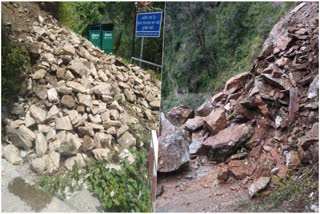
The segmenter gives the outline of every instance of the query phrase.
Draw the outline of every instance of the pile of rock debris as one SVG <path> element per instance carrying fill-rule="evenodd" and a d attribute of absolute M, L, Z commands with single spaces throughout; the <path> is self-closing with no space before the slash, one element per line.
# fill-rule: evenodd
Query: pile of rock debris
<path fill-rule="evenodd" d="M 228 182 L 229 178 L 244 180 L 242 184 L 248 189 L 251 196 L 268 185 L 276 184 L 280 180 L 286 177 L 290 170 L 294 170 L 303 165 L 314 164 L 318 162 L 319 135 L 318 110 L 319 105 L 318 46 L 318 19 L 310 22 L 291 23 L 285 32 L 280 33 L 272 41 L 268 41 L 250 72 L 245 72 L 237 75 L 226 82 L 224 90 L 209 98 L 196 111 L 196 117 L 194 110 L 188 106 L 182 105 L 173 108 L 165 116 L 161 114 L 161 123 L 162 129 L 159 148 L 159 172 L 170 172 L 176 170 L 198 156 L 205 155 L 212 161 L 219 165 L 218 178 L 221 182 Z"/>
<path fill-rule="evenodd" d="M 5 127 L 5 134 L 2 141 L 2 155 L 10 162 L 14 164 L 20 164 L 25 161 L 29 162 L 32 168 L 39 173 L 52 173 L 64 167 L 70 170 L 76 161 L 82 167 L 91 162 L 103 160 L 120 159 L 126 159 L 130 162 L 134 163 L 134 156 L 128 151 L 130 147 L 138 147 L 143 145 L 142 139 L 145 132 L 138 132 L 141 128 L 145 131 L 157 128 L 160 103 L 160 81 L 152 79 L 148 73 L 136 66 L 125 64 L 111 55 L 105 55 L 102 50 L 96 48 L 86 39 L 58 25 L 57 21 L 50 16 L 44 18 L 38 15 L 38 21 L 34 22 L 31 30 L 22 42 L 28 46 L 32 57 L 36 62 L 26 76 L 26 80 L 22 85 L 18 102 L 14 103 L 13 107 L 10 111 L 10 117 L 4 119 Z"/>

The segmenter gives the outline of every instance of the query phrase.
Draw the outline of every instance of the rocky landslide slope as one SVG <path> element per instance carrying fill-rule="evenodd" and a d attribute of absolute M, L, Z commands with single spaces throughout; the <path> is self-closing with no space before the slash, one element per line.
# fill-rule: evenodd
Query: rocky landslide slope
<path fill-rule="evenodd" d="M 160 104 L 160 82 L 152 79 L 147 72 L 134 65 L 127 65 L 111 55 L 105 55 L 101 50 L 96 48 L 86 39 L 58 25 L 57 21 L 50 16 L 27 17 L 30 28 L 24 28 L 21 34 L 12 35 L 15 40 L 27 46 L 32 58 L 36 62 L 26 74 L 26 79 L 22 86 L 19 98 L 10 111 L 9 117 L 2 118 L 4 133 L 2 141 L 2 156 L 14 165 L 28 162 L 37 173 L 53 173 L 61 169 L 71 169 L 76 161 L 82 167 L 92 162 L 105 160 L 112 161 L 127 160 L 132 164 L 135 158 L 128 150 L 133 147 L 141 147 L 149 137 L 149 130 L 158 128 L 158 112 Z M 13 3 L 11 10 L 16 11 L 20 17 L 29 13 L 28 9 L 19 7 Z M 15 18 L 11 22 L 6 24 L 15 28 Z"/>
<path fill-rule="evenodd" d="M 251 71 L 238 74 L 226 82 L 224 90 L 208 99 L 195 111 L 190 107 L 181 105 L 173 108 L 165 115 L 161 114 L 161 123 L 162 129 L 159 148 L 159 172 L 172 172 L 187 164 L 192 159 L 205 155 L 214 163 L 219 165 L 217 176 L 221 183 L 228 182 L 233 179 L 242 180 L 242 187 L 247 189 L 251 196 L 268 186 L 272 186 L 282 179 L 286 178 L 289 173 L 304 166 L 318 163 L 319 136 L 318 111 L 319 104 L 318 47 L 318 3 L 302 3 L 285 17 L 275 26 L 265 44 L 262 52 L 252 67 Z"/>

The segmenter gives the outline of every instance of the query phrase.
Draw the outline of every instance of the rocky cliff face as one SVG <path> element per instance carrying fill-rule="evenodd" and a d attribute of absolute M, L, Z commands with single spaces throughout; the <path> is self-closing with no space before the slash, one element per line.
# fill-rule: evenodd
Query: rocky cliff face
<path fill-rule="evenodd" d="M 147 72 L 134 65 L 128 65 L 110 55 L 105 55 L 101 50 L 96 48 L 86 39 L 58 25 L 57 21 L 50 16 L 39 16 L 31 25 L 31 29 L 26 28 L 22 34 L 12 35 L 16 40 L 28 46 L 32 57 L 35 62 L 31 71 L 27 72 L 25 83 L 20 92 L 19 101 L 14 104 L 9 118 L 3 118 L 5 125 L 2 143 L 3 155 L 10 163 L 17 164 L 27 161 L 37 173 L 53 173 L 63 168 L 71 169 L 76 161 L 82 168 L 91 162 L 106 160 L 127 160 L 133 164 L 134 156 L 127 150 L 133 147 L 139 147 L 143 145 L 150 134 L 149 129 L 158 129 L 158 113 L 160 105 L 160 82 L 152 79 Z M 11 26 L 16 23 L 7 23 Z M 26 12 L 22 10 L 22 15 Z"/>
<path fill-rule="evenodd" d="M 226 82 L 224 90 L 209 99 L 196 110 L 196 118 L 192 115 L 193 109 L 186 106 L 178 106 L 172 109 L 162 120 L 162 125 L 166 124 L 165 130 L 171 130 L 171 135 L 184 136 L 189 144 L 189 149 L 181 145 L 182 150 L 176 150 L 175 154 L 167 150 L 172 143 L 176 145 L 177 141 L 171 141 L 170 133 L 166 132 L 160 137 L 160 143 L 166 146 L 160 146 L 159 167 L 160 172 L 174 171 L 177 167 L 168 168 L 173 165 L 168 159 L 177 162 L 177 157 L 182 157 L 178 161 L 182 166 L 188 158 L 184 154 L 188 151 L 191 158 L 204 155 L 219 165 L 218 179 L 226 183 L 230 177 L 243 180 L 251 196 L 271 183 L 275 184 L 280 180 L 286 178 L 289 173 L 301 166 L 318 163 L 319 138 L 318 133 L 319 129 L 318 120 L 319 94 L 318 59 L 319 55 L 318 44 L 318 5 L 314 3 L 303 3 L 296 8 L 277 25 L 266 42 L 263 51 L 256 61 L 251 70 L 235 76 Z M 172 129 L 172 124 L 179 126 Z M 184 129 L 186 133 L 181 132 L 180 129 Z M 293 18 L 296 14 L 300 18 Z M 168 161 L 161 162 L 164 158 Z M 186 142 L 181 140 L 181 144 Z"/>

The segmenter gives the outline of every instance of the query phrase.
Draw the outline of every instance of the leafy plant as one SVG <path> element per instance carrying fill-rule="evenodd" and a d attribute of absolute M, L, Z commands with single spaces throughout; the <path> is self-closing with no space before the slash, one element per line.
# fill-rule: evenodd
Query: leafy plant
<path fill-rule="evenodd" d="M 17 47 L 10 41 L 9 36 L 9 29 L 2 23 L 2 40 L 1 38 L 2 43 L 1 52 L 2 52 L 1 57 L 1 69 L 2 69 L 1 73 L 2 81 L 1 79 L 2 89 L 1 100 L 3 104 L 7 106 L 11 104 L 17 97 L 16 95 L 19 91 L 22 82 L 24 78 L 24 74 L 31 66 L 30 62 L 30 58 L 26 48 L 22 47 Z"/>
<path fill-rule="evenodd" d="M 131 151 L 135 158 L 135 164 L 130 164 L 126 161 L 122 162 L 121 165 L 117 165 L 111 162 L 106 162 L 104 161 L 91 164 L 85 169 L 79 169 L 78 164 L 75 163 L 73 170 L 66 173 L 65 174 L 52 177 L 48 176 L 43 176 L 39 183 L 40 189 L 49 193 L 54 194 L 60 198 L 63 199 L 71 195 L 73 192 L 81 190 L 83 188 L 87 188 L 97 196 L 102 206 L 106 211 L 121 212 L 151 212 L 151 200 L 150 183 L 147 172 L 147 160 L 146 156 L 147 152 L 143 147 L 138 151 Z"/>

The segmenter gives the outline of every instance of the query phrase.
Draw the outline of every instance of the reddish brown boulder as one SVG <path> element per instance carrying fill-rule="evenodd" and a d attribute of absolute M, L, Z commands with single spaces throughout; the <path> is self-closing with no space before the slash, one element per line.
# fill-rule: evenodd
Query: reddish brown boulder
<path fill-rule="evenodd" d="M 223 109 L 219 109 L 214 111 L 213 111 L 205 118 L 204 122 L 206 126 L 211 133 L 213 135 L 217 133 L 221 130 L 225 128 L 227 122 L 226 115 Z"/>
<path fill-rule="evenodd" d="M 244 88 L 245 83 L 246 85 L 247 80 L 251 78 L 251 74 L 247 72 L 243 72 L 233 77 L 227 81 L 225 86 L 224 91 L 230 94 L 235 92 L 236 91 L 241 88 Z"/>
<path fill-rule="evenodd" d="M 184 105 L 180 105 L 171 109 L 166 115 L 166 117 L 173 125 L 178 126 L 179 126 L 185 123 L 188 119 L 193 117 L 194 116 L 194 112 L 192 108 L 188 106 Z"/>
<path fill-rule="evenodd" d="M 203 117 L 196 116 L 195 118 L 188 119 L 186 123 L 185 122 L 185 127 L 190 130 L 193 131 L 194 131 L 200 128 L 204 125 L 204 120 L 207 118 Z"/>
<path fill-rule="evenodd" d="M 198 107 L 197 111 L 197 115 L 202 116 L 200 117 L 205 117 L 209 115 L 214 108 L 210 101 L 209 100 L 208 98 L 200 107 Z"/>
<path fill-rule="evenodd" d="M 283 51 L 287 49 L 289 45 L 292 40 L 292 38 L 290 38 L 287 36 L 282 36 L 276 40 L 276 47 L 277 47 L 281 50 Z"/>
<path fill-rule="evenodd" d="M 212 150 L 212 154 L 213 154 L 211 158 L 215 160 L 221 161 L 225 160 L 228 156 L 229 155 L 237 149 L 244 143 L 248 140 L 249 140 L 252 134 L 252 127 L 245 124 L 240 124 L 242 125 L 233 125 L 226 128 L 221 131 L 216 135 L 208 138 L 202 143 L 203 147 L 207 147 Z"/>
<path fill-rule="evenodd" d="M 297 113 L 299 109 L 299 98 L 298 89 L 296 88 L 294 88 L 290 90 L 290 95 L 289 112 L 289 120 L 290 126 L 295 120 L 295 118 Z"/>
<path fill-rule="evenodd" d="M 209 98 L 209 102 L 212 103 L 217 103 L 221 101 L 222 99 L 226 97 L 226 95 L 223 91 L 221 92 L 220 92 L 214 95 L 213 97 Z"/>
<path fill-rule="evenodd" d="M 160 137 L 159 140 L 159 148 L 158 167 L 158 171 L 161 172 L 169 172 L 177 170 L 183 165 L 189 162 L 190 159 L 188 145 L 189 147 L 189 139 L 187 138 L 182 130 L 178 129 L 178 130 L 171 134 L 169 134 L 164 137 Z"/>
<path fill-rule="evenodd" d="M 290 89 L 290 85 L 283 79 L 275 78 L 271 77 L 273 76 L 269 74 L 262 74 L 260 75 L 264 81 L 273 86 L 283 90 L 288 90 Z"/>
<path fill-rule="evenodd" d="M 228 165 L 230 173 L 231 174 L 237 179 L 241 180 L 242 179 L 246 177 L 246 176 L 250 176 L 253 172 L 255 168 L 253 164 L 249 164 L 247 161 L 243 160 L 233 160 L 229 162 Z"/>
<path fill-rule="evenodd" d="M 314 123 L 316 124 L 313 124 L 312 128 L 306 132 L 304 136 L 299 139 L 299 143 L 298 144 L 302 146 L 304 150 L 308 149 L 308 147 L 314 143 L 319 141 L 319 123 Z"/>

